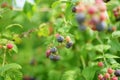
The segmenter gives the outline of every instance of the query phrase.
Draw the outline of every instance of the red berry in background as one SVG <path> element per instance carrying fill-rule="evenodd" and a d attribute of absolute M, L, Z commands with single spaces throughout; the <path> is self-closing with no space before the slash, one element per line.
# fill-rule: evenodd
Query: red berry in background
<path fill-rule="evenodd" d="M 90 7 L 88 10 L 88 14 L 92 15 L 93 14 L 97 11 L 97 8 L 94 6 Z"/>
<path fill-rule="evenodd" d="M 100 20 L 103 21 L 107 19 L 107 17 L 105 13 L 101 13 L 100 16 Z"/>
<path fill-rule="evenodd" d="M 2 3 L 1 8 L 3 8 L 8 7 L 8 3 Z"/>
<path fill-rule="evenodd" d="M 115 71 L 111 68 L 108 68 L 107 72 L 110 74 L 111 74 Z"/>
<path fill-rule="evenodd" d="M 102 12 L 106 11 L 106 6 L 104 5 L 100 5 L 99 8 L 100 11 Z"/>
<path fill-rule="evenodd" d="M 116 27 L 112 27 L 112 30 L 115 31 L 118 29 Z"/>
<path fill-rule="evenodd" d="M 56 39 L 57 38 L 61 35 L 57 33 L 58 34 L 55 34 Z"/>
<path fill-rule="evenodd" d="M 85 7 L 83 6 L 76 6 L 76 12 L 79 13 L 84 11 L 85 9 Z"/>
<path fill-rule="evenodd" d="M 105 66 L 104 65 L 103 62 L 98 62 L 98 66 L 101 67 Z"/>
<path fill-rule="evenodd" d="M 99 4 L 103 3 L 103 0 L 95 0 L 96 5 L 97 4 Z"/>
<path fill-rule="evenodd" d="M 110 74 L 109 73 L 105 73 L 104 77 L 107 79 L 110 78 Z"/>
<path fill-rule="evenodd" d="M 9 9 L 13 10 L 13 6 L 9 6 Z"/>
<path fill-rule="evenodd" d="M 113 80 L 118 80 L 118 77 L 114 76 L 110 79 Z"/>
<path fill-rule="evenodd" d="M 13 48 L 13 44 L 9 43 L 8 42 L 7 47 L 8 49 L 12 49 Z"/>
<path fill-rule="evenodd" d="M 101 74 L 100 75 L 99 73 L 98 78 L 100 80 L 103 78 L 103 75 Z"/>
<path fill-rule="evenodd" d="M 47 50 L 46 53 L 46 57 L 49 57 L 51 54 L 51 50 Z"/>
<path fill-rule="evenodd" d="M 116 11 L 114 14 L 115 17 L 118 17 L 119 15 L 118 11 L 117 13 Z"/>

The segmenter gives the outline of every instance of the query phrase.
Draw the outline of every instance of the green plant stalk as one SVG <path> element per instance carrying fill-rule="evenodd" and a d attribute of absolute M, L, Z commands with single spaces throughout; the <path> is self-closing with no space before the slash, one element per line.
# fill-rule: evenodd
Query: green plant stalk
<path fill-rule="evenodd" d="M 107 61 L 105 57 L 105 55 L 104 50 L 103 52 L 102 50 L 103 59 L 105 63 L 106 66 L 108 66 Z M 103 44 L 102 40 L 99 38 L 98 34 L 97 32 L 96 39 L 102 44 Z M 102 49 L 103 50 L 103 46 Z"/>
<path fill-rule="evenodd" d="M 4 66 L 6 61 L 6 49 L 4 49 L 3 60 L 2 66 Z"/>
<path fill-rule="evenodd" d="M 80 56 L 80 59 L 82 63 L 83 67 L 83 70 L 86 66 L 85 61 L 83 57 L 84 56 Z"/>

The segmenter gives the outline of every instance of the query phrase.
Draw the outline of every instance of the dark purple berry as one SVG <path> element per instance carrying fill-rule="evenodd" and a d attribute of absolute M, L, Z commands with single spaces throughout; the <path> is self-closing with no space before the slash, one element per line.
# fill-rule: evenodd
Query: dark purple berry
<path fill-rule="evenodd" d="M 86 30 L 86 25 L 85 27 L 82 23 L 78 28 L 79 30 L 84 31 Z"/>
<path fill-rule="evenodd" d="M 56 53 L 57 52 L 57 48 L 55 47 L 50 49 L 51 53 Z"/>
<path fill-rule="evenodd" d="M 56 61 L 60 60 L 60 56 L 56 55 L 51 55 L 49 56 L 50 60 Z"/>
<path fill-rule="evenodd" d="M 72 13 L 73 11 L 75 14 L 76 10 L 76 8 L 75 5 L 72 9 Z"/>
<path fill-rule="evenodd" d="M 104 76 L 101 80 L 107 80 Z"/>
<path fill-rule="evenodd" d="M 66 44 L 66 48 L 68 48 L 72 47 L 73 43 L 74 42 L 69 42 Z"/>
<path fill-rule="evenodd" d="M 105 22 L 101 22 L 97 24 L 96 23 L 96 28 L 98 31 L 102 31 L 105 30 L 106 24 Z"/>
<path fill-rule="evenodd" d="M 64 37 L 63 36 L 59 36 L 58 38 L 57 36 L 57 41 L 61 43 L 64 41 Z"/>
<path fill-rule="evenodd" d="M 31 77 L 30 80 L 37 80 L 33 77 Z"/>
<path fill-rule="evenodd" d="M 51 50 L 47 50 L 46 53 L 46 57 L 49 57 L 51 53 Z"/>
<path fill-rule="evenodd" d="M 76 19 L 79 24 L 82 24 L 85 20 L 85 14 L 83 13 L 77 13 L 76 15 Z"/>
<path fill-rule="evenodd" d="M 114 74 L 118 77 L 120 77 L 120 70 L 115 70 Z"/>

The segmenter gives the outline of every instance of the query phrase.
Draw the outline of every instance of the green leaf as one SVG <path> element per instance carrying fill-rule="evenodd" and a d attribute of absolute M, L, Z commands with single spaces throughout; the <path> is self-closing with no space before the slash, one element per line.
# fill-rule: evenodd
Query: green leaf
<path fill-rule="evenodd" d="M 5 78 L 5 80 L 13 80 L 9 77 L 11 76 L 6 75 Z"/>
<path fill-rule="evenodd" d="M 35 5 L 31 4 L 30 2 L 26 1 L 23 9 L 24 13 L 26 14 L 29 19 L 31 18 L 35 10 Z"/>
<path fill-rule="evenodd" d="M 14 44 L 12 45 L 15 46 L 11 49 L 16 53 L 18 53 L 18 49 L 16 45 Z"/>
<path fill-rule="evenodd" d="M 120 37 L 120 31 L 116 31 L 112 33 L 112 37 L 115 38 L 116 38 Z"/>
<path fill-rule="evenodd" d="M 101 45 L 97 45 L 93 48 L 97 51 L 102 52 L 105 50 L 106 51 L 112 47 L 109 45 L 105 45 L 99 44 Z"/>
<path fill-rule="evenodd" d="M 21 69 L 22 68 L 19 64 L 13 63 L 9 63 L 11 64 L 7 64 L 1 67 L 0 68 L 0 74 L 3 74 L 7 71 L 11 69 Z"/>
<path fill-rule="evenodd" d="M 78 69 L 76 70 L 77 69 L 73 70 L 69 70 L 64 73 L 61 80 L 76 80 L 79 76 L 80 78 L 79 73 L 80 73 Z"/>
<path fill-rule="evenodd" d="M 10 25 L 9 25 L 5 28 L 8 29 L 14 27 L 24 28 L 23 27 L 23 26 L 19 24 L 12 24 Z"/>
<path fill-rule="evenodd" d="M 105 54 L 105 58 L 120 58 L 120 57 L 110 54 Z"/>
<path fill-rule="evenodd" d="M 52 5 L 51 7 L 54 8 L 60 4 L 62 2 L 58 1 L 55 1 Z"/>
<path fill-rule="evenodd" d="M 98 69 L 98 67 L 96 66 L 91 66 L 93 67 L 88 67 L 83 70 L 82 73 L 82 74 L 85 78 L 85 80 L 89 80 L 87 79 L 92 80 L 93 80 L 96 72 Z"/>

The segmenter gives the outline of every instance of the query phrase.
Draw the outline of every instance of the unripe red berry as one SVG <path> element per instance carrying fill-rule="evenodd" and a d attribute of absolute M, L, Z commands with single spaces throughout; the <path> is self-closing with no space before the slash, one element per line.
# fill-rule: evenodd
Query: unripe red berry
<path fill-rule="evenodd" d="M 109 73 L 105 73 L 104 77 L 107 79 L 110 78 L 110 74 Z"/>
<path fill-rule="evenodd" d="M 110 79 L 113 80 L 118 80 L 118 77 L 114 76 Z"/>
<path fill-rule="evenodd" d="M 56 39 L 57 38 L 61 35 L 57 33 L 58 34 L 55 34 Z"/>
<path fill-rule="evenodd" d="M 8 42 L 7 47 L 8 49 L 12 49 L 13 48 L 13 44 L 9 43 Z"/>
<path fill-rule="evenodd" d="M 46 53 L 46 57 L 49 57 L 51 54 L 51 50 L 47 50 Z"/>
<path fill-rule="evenodd" d="M 113 69 L 109 68 L 108 68 L 107 72 L 110 74 L 111 74 L 115 71 Z"/>
<path fill-rule="evenodd" d="M 103 3 L 103 0 L 95 0 L 96 5 L 97 4 L 99 4 Z"/>
<path fill-rule="evenodd" d="M 100 75 L 99 73 L 98 78 L 100 80 L 103 78 L 103 75 L 101 74 Z"/>
<path fill-rule="evenodd" d="M 79 13 L 84 11 L 85 9 L 85 7 L 83 6 L 76 6 L 76 12 Z"/>
<path fill-rule="evenodd" d="M 99 10 L 102 12 L 106 11 L 106 6 L 105 5 L 101 5 L 100 7 L 99 5 Z"/>
<path fill-rule="evenodd" d="M 106 13 L 101 13 L 100 16 L 100 20 L 103 21 L 107 19 L 106 15 L 104 14 Z"/>
<path fill-rule="evenodd" d="M 97 11 L 96 7 L 92 6 L 94 7 L 90 7 L 88 10 L 88 12 L 91 16 L 93 14 Z"/>
<path fill-rule="evenodd" d="M 103 62 L 98 62 L 98 66 L 101 67 L 105 66 L 104 65 Z"/>
<path fill-rule="evenodd" d="M 1 8 L 9 7 L 8 6 L 8 4 L 6 3 L 2 3 Z"/>

